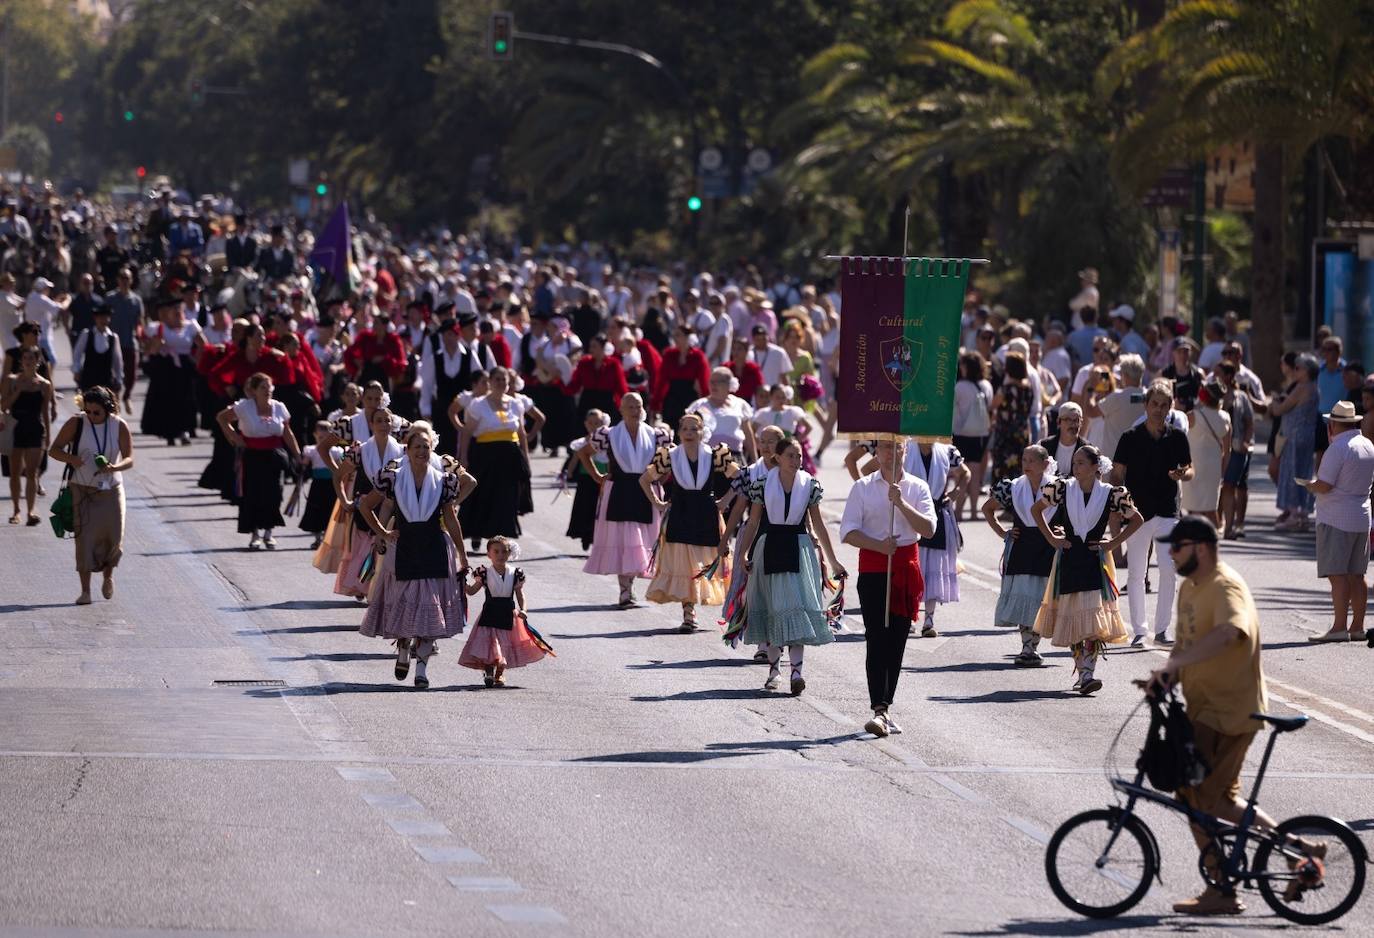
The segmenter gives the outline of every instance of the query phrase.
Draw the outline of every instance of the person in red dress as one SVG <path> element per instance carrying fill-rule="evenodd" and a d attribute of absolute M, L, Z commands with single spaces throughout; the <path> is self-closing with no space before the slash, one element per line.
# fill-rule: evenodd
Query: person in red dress
<path fill-rule="evenodd" d="M 375 380 L 383 385 L 384 390 L 389 390 L 393 382 L 402 377 L 406 371 L 407 359 L 405 349 L 400 337 L 389 331 L 389 319 L 383 314 L 374 318 L 372 328 L 361 332 L 345 352 L 344 364 L 351 378 L 360 385 Z"/>
<path fill-rule="evenodd" d="M 754 405 L 756 392 L 763 386 L 764 381 L 761 369 L 749 357 L 749 339 L 736 337 L 733 343 L 731 361 L 726 364 L 738 382 L 738 388 L 731 392 L 752 405 Z"/>
<path fill-rule="evenodd" d="M 654 388 L 651 410 L 660 414 L 669 427 L 675 427 L 689 404 L 709 393 L 710 366 L 703 352 L 692 344 L 695 330 L 687 323 L 679 323 L 674 329 L 672 346 L 663 353 L 662 362 Z"/>
<path fill-rule="evenodd" d="M 591 338 L 587 353 L 579 359 L 567 388 L 569 394 L 580 394 L 577 409 L 578 419 L 583 421 L 590 410 L 597 409 L 607 413 L 618 413 L 620 400 L 629 390 L 624 370 L 618 358 L 607 354 L 607 337 L 602 333 Z"/>
<path fill-rule="evenodd" d="M 497 365 L 504 368 L 511 368 L 513 359 L 512 352 L 503 335 L 496 330 L 495 323 L 485 318 L 480 324 L 478 338 L 479 342 L 489 350 Z"/>

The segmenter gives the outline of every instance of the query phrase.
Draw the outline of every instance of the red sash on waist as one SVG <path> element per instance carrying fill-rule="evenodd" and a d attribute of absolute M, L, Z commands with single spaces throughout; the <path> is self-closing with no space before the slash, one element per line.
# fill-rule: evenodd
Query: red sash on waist
<path fill-rule="evenodd" d="M 257 437 L 243 436 L 245 448 L 256 450 L 272 450 L 280 448 L 284 446 L 284 436 Z"/>
<path fill-rule="evenodd" d="M 924 595 L 924 582 L 919 562 L 918 545 L 914 543 L 906 546 L 899 546 L 892 557 L 892 577 L 890 591 L 891 613 L 906 618 L 915 618 L 918 614 Z M 888 557 L 881 553 L 861 548 L 859 555 L 859 573 L 873 573 L 886 574 L 888 566 Z"/>

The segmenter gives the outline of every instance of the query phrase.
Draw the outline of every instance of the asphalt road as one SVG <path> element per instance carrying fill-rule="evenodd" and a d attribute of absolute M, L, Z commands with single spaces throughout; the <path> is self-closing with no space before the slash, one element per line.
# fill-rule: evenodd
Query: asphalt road
<path fill-rule="evenodd" d="M 308 535 L 289 529 L 276 553 L 248 553 L 228 507 L 193 485 L 210 451 L 204 438 L 183 449 L 138 437 L 137 468 L 128 474 L 128 536 L 115 599 L 77 608 L 70 547 L 45 528 L 0 528 L 0 908 L 2 935 L 286 934 L 291 935 L 877 935 L 1253 934 L 1283 926 L 1254 895 L 1243 918 L 1212 922 L 1174 917 L 1169 904 L 1199 891 L 1195 847 L 1175 815 L 1144 809 L 1164 848 L 1163 880 L 1125 920 L 1085 923 L 1055 902 L 1043 872 L 1044 841 L 1066 816 L 1111 801 L 1102 769 L 1110 740 L 1139 699 L 1129 682 L 1161 659 L 1154 650 L 1113 652 L 1099 671 L 1107 687 L 1090 700 L 1071 694 L 1068 655 L 1052 652 L 1043 670 L 1014 670 L 1015 635 L 992 627 L 998 547 L 986 526 L 967 524 L 963 602 L 940 612 L 941 638 L 911 640 L 895 715 L 907 732 L 880 742 L 861 732 L 868 715 L 857 609 L 841 641 L 808 654 L 808 690 L 799 698 L 762 691 L 765 669 L 709 632 L 677 635 L 678 607 L 614 608 L 615 581 L 581 574 L 581 551 L 563 535 L 570 499 L 553 497 L 554 460 L 536 459 L 536 514 L 523 541 L 532 622 L 553 642 L 559 656 L 512 675 L 509 689 L 485 690 L 477 673 L 456 667 L 458 640 L 442 646 L 427 693 L 393 681 L 389 646 L 356 633 L 363 611 L 309 565 Z M 1276 711 L 1309 713 L 1314 722 L 1280 742 L 1262 802 L 1274 816 L 1326 812 L 1374 829 L 1374 717 L 1365 701 L 1371 652 L 1360 646 L 1309 646 L 1328 614 L 1324 584 L 1315 578 L 1312 537 L 1269 533 L 1273 491 L 1258 472 L 1250 538 L 1223 549 L 1249 581 L 1263 613 L 1264 658 Z M 825 468 L 826 512 L 837 519 L 847 487 L 841 469 Z M 1368 900 L 1340 924 L 1347 934 L 1374 934 Z"/>

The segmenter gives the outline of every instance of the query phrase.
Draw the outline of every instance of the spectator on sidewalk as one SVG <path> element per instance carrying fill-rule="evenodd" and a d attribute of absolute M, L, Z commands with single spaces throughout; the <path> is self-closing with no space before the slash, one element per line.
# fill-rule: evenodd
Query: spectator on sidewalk
<path fill-rule="evenodd" d="M 1317 576 L 1329 579 L 1334 611 L 1333 623 L 1329 632 L 1308 638 L 1317 643 L 1357 641 L 1365 637 L 1364 623 L 1368 594 L 1365 578 L 1370 559 L 1371 484 L 1374 480 L 1374 443 L 1362 433 L 1362 423 L 1354 405 L 1348 401 L 1338 401 L 1326 418 L 1329 426 L 1330 444 L 1313 480 L 1302 479 L 1297 482 L 1315 495 Z M 1364 425 L 1374 432 L 1374 414 L 1364 417 Z"/>

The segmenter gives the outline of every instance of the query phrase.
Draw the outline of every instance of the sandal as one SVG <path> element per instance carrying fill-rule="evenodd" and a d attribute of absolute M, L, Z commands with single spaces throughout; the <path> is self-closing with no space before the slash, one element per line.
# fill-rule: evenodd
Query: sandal
<path fill-rule="evenodd" d="M 489 688 L 494 686 L 494 667 L 484 668 L 484 685 Z"/>
<path fill-rule="evenodd" d="M 8 523 L 12 525 L 19 525 L 22 517 L 21 513 L 15 512 L 10 518 Z"/>
<path fill-rule="evenodd" d="M 504 668 L 497 667 L 493 679 L 494 686 L 500 688 L 507 686 L 504 680 Z"/>
<path fill-rule="evenodd" d="M 37 526 L 41 524 L 41 518 L 35 514 L 29 514 L 26 524 L 28 526 Z"/>
<path fill-rule="evenodd" d="M 399 681 L 404 679 L 408 676 L 410 668 L 410 641 L 406 639 L 399 639 L 395 642 L 397 649 L 397 654 L 394 669 L 395 678 Z"/>

